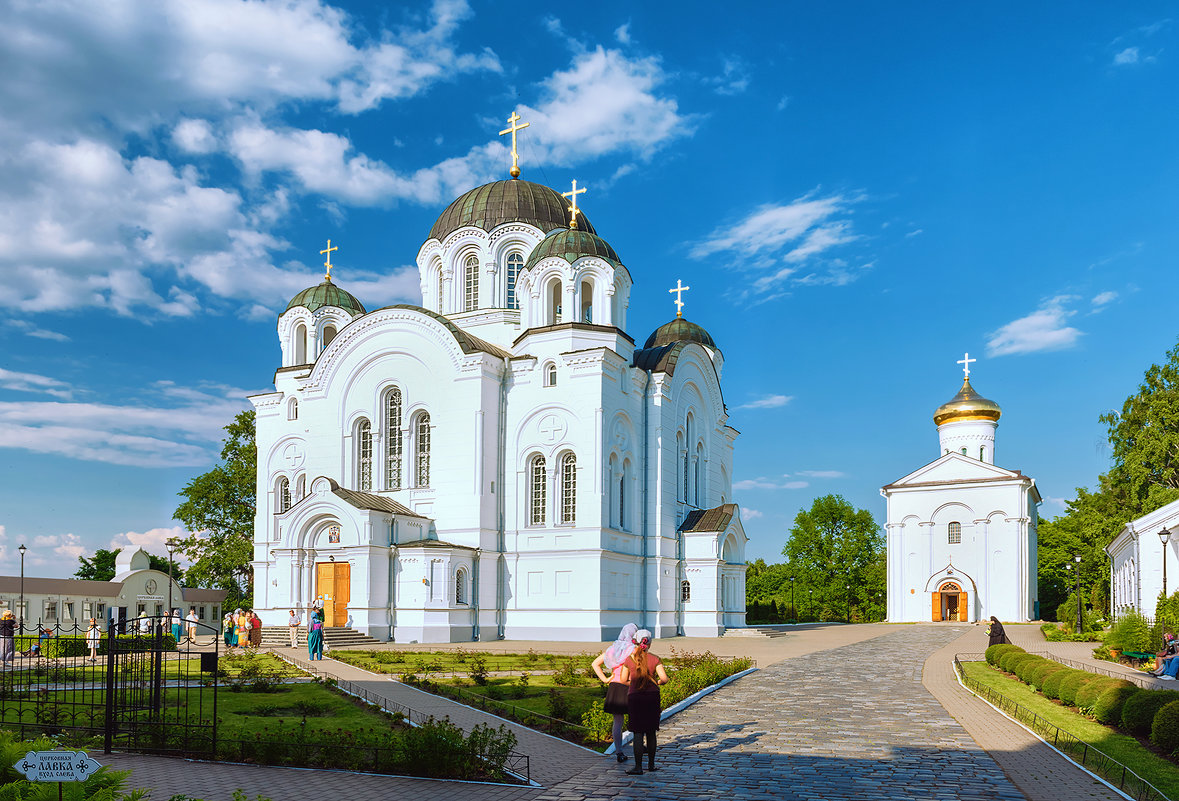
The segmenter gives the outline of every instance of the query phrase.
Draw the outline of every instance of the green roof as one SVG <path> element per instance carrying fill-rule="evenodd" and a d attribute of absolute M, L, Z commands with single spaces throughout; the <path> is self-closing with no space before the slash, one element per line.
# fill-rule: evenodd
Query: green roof
<path fill-rule="evenodd" d="M 523 269 L 528 270 L 541 260 L 553 256 L 559 256 L 571 264 L 583 256 L 596 256 L 608 261 L 616 267 L 621 263 L 616 251 L 604 240 L 595 234 L 588 231 L 566 228 L 551 232 L 538 244 L 532 250 Z"/>
<path fill-rule="evenodd" d="M 468 191 L 452 202 L 441 214 L 431 229 L 430 238 L 441 240 L 460 228 L 472 226 L 488 231 L 503 223 L 514 222 L 528 223 L 546 232 L 569 225 L 568 201 L 556 191 L 546 186 L 518 179 L 490 183 Z M 595 229 L 579 210 L 577 219 L 579 227 L 592 233 Z"/>
<path fill-rule="evenodd" d="M 326 280 L 317 285 L 306 289 L 297 294 L 288 305 L 286 311 L 302 306 L 313 312 L 322 307 L 331 306 L 341 308 L 350 312 L 354 317 L 367 313 L 362 304 L 353 295 Z"/>
<path fill-rule="evenodd" d="M 704 328 L 682 317 L 676 317 L 653 332 L 644 344 L 644 348 L 646 349 L 678 342 L 695 342 L 714 349 L 718 349 L 713 339 Z"/>

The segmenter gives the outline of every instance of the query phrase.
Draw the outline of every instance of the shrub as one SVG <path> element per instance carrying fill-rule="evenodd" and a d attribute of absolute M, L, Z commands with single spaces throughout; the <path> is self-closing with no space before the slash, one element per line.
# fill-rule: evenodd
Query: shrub
<path fill-rule="evenodd" d="M 571 716 L 572 712 L 566 695 L 555 688 L 550 688 L 548 694 L 549 716 L 555 718 L 563 720 L 569 720 Z"/>
<path fill-rule="evenodd" d="M 1142 689 L 1132 695 L 1126 700 L 1122 711 L 1121 728 L 1126 732 L 1137 735 L 1148 736 L 1151 732 L 1155 715 L 1162 706 L 1179 699 L 1179 691 L 1162 691 Z"/>
<path fill-rule="evenodd" d="M 604 703 L 596 700 L 581 717 L 582 725 L 589 729 L 593 737 L 600 741 L 604 741 L 612 737 L 613 715 L 604 711 Z"/>
<path fill-rule="evenodd" d="M 1099 677 L 1084 670 L 1075 670 L 1072 674 L 1064 679 L 1060 686 L 1058 697 L 1063 704 L 1070 706 L 1076 705 L 1076 696 L 1079 690 L 1086 684 Z"/>
<path fill-rule="evenodd" d="M 553 679 L 554 683 L 560 686 L 575 686 L 582 683 L 582 679 L 578 674 L 572 662 L 568 661 L 562 665 L 561 669 L 554 674 Z"/>
<path fill-rule="evenodd" d="M 1117 620 L 1105 640 L 1107 647 L 1118 648 L 1123 651 L 1144 652 L 1150 649 L 1151 643 L 1151 635 L 1150 628 L 1145 618 L 1136 611 L 1131 609 L 1123 613 Z"/>
<path fill-rule="evenodd" d="M 1119 680 L 1110 677 L 1100 676 L 1086 683 L 1075 694 L 1075 706 L 1082 710 L 1092 710 L 1098 696 Z"/>
<path fill-rule="evenodd" d="M 1063 668 L 1063 669 L 1050 674 L 1045 679 L 1041 688 L 1041 692 L 1047 697 L 1051 699 L 1059 699 L 1061 685 L 1066 678 L 1075 673 L 1080 672 L 1070 668 Z"/>
<path fill-rule="evenodd" d="M 1043 667 L 1047 664 L 1050 664 L 1050 660 L 1039 656 L 1032 656 L 1032 659 L 1023 660 L 1019 660 L 1015 667 L 1015 673 L 1018 678 L 1025 683 L 1031 683 L 1031 677 L 1034 671 Z"/>
<path fill-rule="evenodd" d="M 1093 715 L 1098 722 L 1108 725 L 1118 726 L 1121 722 L 1123 706 L 1129 697 L 1140 690 L 1138 686 L 1126 680 L 1117 680 L 1101 692 L 1093 706 Z"/>
<path fill-rule="evenodd" d="M 1165 753 L 1170 754 L 1179 748 L 1179 699 L 1167 703 L 1158 710 L 1153 719 L 1150 738 L 1152 743 L 1161 748 Z"/>
<path fill-rule="evenodd" d="M 1046 660 L 1046 664 L 1040 665 L 1032 671 L 1029 682 L 1037 691 L 1042 691 L 1045 680 L 1051 675 L 1066 668 L 1059 663 L 1050 660 Z"/>
<path fill-rule="evenodd" d="M 1026 653 L 1014 653 L 1007 656 L 1001 660 L 1004 670 L 1010 673 L 1015 674 L 1018 668 L 1025 663 L 1031 662 L 1042 658 Z"/>
<path fill-rule="evenodd" d="M 988 647 L 985 653 L 986 661 L 993 666 L 997 666 L 999 658 L 1005 654 L 1014 651 L 1021 651 L 1024 650 L 1012 644 L 997 644 Z"/>
<path fill-rule="evenodd" d="M 481 656 L 475 656 L 470 661 L 470 665 L 468 671 L 468 675 L 478 686 L 485 686 L 488 682 L 488 672 L 485 658 Z"/>

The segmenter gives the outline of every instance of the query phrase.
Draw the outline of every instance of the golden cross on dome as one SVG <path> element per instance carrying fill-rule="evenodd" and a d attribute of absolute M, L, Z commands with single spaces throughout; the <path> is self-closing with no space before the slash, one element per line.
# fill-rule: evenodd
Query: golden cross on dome
<path fill-rule="evenodd" d="M 511 144 L 512 166 L 510 170 L 510 174 L 512 178 L 518 178 L 520 174 L 520 170 L 518 166 L 517 131 L 522 130 L 531 124 L 526 122 L 521 125 L 516 124 L 522 119 L 515 110 L 508 119 L 509 127 L 499 132 L 500 137 L 501 136 L 511 133 Z"/>
<path fill-rule="evenodd" d="M 324 264 L 326 271 L 324 276 L 326 281 L 330 282 L 332 265 L 330 261 L 331 253 L 338 250 L 338 247 L 332 247 L 330 238 L 328 239 L 326 248 L 319 253 L 326 256 L 326 260 Z"/>
<path fill-rule="evenodd" d="M 682 281 L 677 278 L 677 287 L 670 289 L 668 293 L 676 294 L 675 304 L 677 307 L 677 318 L 682 317 L 682 309 L 684 305 L 682 298 L 682 293 L 685 291 L 690 290 L 690 287 L 682 285 Z"/>
<path fill-rule="evenodd" d="M 570 205 L 567 209 L 571 212 L 570 229 L 577 229 L 577 215 L 578 211 L 577 200 L 577 195 L 587 192 L 586 188 L 578 189 L 576 178 L 572 182 L 572 192 L 562 193 L 562 196 L 570 198 Z"/>
<path fill-rule="evenodd" d="M 968 352 L 965 352 L 963 360 L 958 360 L 957 363 L 963 365 L 965 379 L 968 379 L 970 374 L 970 369 L 969 367 L 970 363 L 977 362 L 977 359 L 971 359 Z"/>

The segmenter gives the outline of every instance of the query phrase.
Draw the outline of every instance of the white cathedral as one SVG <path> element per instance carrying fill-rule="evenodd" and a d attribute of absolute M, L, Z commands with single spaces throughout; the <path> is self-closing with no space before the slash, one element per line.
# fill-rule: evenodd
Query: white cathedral
<path fill-rule="evenodd" d="M 745 534 L 731 488 L 735 429 L 730 427 L 721 389 L 723 355 L 705 329 L 678 314 L 638 346 L 625 329 L 633 276 L 577 206 L 577 196 L 520 179 L 514 162 L 511 178 L 477 187 L 452 202 L 437 219 L 417 256 L 423 305 L 399 304 L 371 311 L 332 280 L 330 241 L 326 280 L 297 294 L 277 320 L 282 357 L 273 392 L 251 397 L 257 416 L 258 480 L 253 563 L 255 608 L 267 625 L 285 625 L 288 611 L 323 603 L 329 627 L 346 625 L 378 639 L 402 642 L 457 642 L 502 639 L 605 640 L 632 620 L 658 636 L 714 636 L 745 623 Z"/>
<path fill-rule="evenodd" d="M 1003 621 L 1024 622 L 1038 618 L 1037 559 L 1037 505 L 1042 501 L 1034 480 L 1017 470 L 1009 470 L 995 465 L 995 435 L 1001 413 L 1000 405 L 977 394 L 969 380 L 971 361 L 968 353 L 962 361 L 966 378 L 958 394 L 935 411 L 941 457 L 881 489 L 887 505 L 887 617 L 890 622 L 973 621 L 994 616 Z"/>

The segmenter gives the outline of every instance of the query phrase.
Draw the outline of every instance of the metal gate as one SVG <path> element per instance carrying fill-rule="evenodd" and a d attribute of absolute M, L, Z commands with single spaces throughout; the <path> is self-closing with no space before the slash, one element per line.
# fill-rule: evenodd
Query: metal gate
<path fill-rule="evenodd" d="M 198 622 L 195 637 L 188 637 L 189 622 L 182 620 L 179 641 L 173 636 L 172 619 L 165 615 L 111 621 L 106 632 L 75 624 L 67 626 L 19 625 L 13 662 L 0 672 L 0 727 L 18 731 L 23 738 L 46 734 L 68 734 L 77 743 L 90 738 L 101 739 L 104 753 L 112 750 L 213 756 L 216 752 L 219 639 L 218 628 Z"/>

